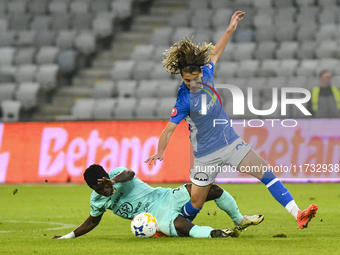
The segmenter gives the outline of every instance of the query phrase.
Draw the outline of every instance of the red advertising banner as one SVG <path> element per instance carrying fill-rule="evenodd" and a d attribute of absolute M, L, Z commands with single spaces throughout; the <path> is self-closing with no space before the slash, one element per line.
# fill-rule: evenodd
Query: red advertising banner
<path fill-rule="evenodd" d="M 40 123 L 0 123 L 0 182 L 42 182 L 46 180 L 53 182 L 83 182 L 83 172 L 90 165 L 94 163 L 100 164 L 108 171 L 117 167 L 122 166 L 133 169 L 138 177 L 149 182 L 179 182 L 188 181 L 190 165 L 190 146 L 188 124 L 181 122 L 169 143 L 165 155 L 165 161 L 157 161 L 156 166 L 144 163 L 145 159 L 156 152 L 159 136 L 167 124 L 167 121 L 121 121 L 119 122 L 62 122 Z"/>
<path fill-rule="evenodd" d="M 27 182 L 43 182 L 47 180 L 51 182 L 83 182 L 83 173 L 86 168 L 93 163 L 100 164 L 108 171 L 119 166 L 123 166 L 134 170 L 139 178 L 147 182 L 180 182 L 189 181 L 189 172 L 193 157 L 190 157 L 190 146 L 188 124 L 184 122 L 180 123 L 172 136 L 165 152 L 165 159 L 155 165 L 150 166 L 143 161 L 156 151 L 159 137 L 168 121 L 109 121 L 107 122 L 61 122 L 39 123 L 0 123 L 0 183 Z M 314 119 L 312 120 L 297 120 L 296 124 L 283 121 L 237 120 L 232 124 L 238 134 L 247 142 L 253 144 L 253 149 L 263 157 L 277 176 L 286 181 L 340 181 L 339 169 L 340 159 L 340 119 Z M 215 181 L 222 182 L 231 182 L 246 181 L 243 173 L 230 172 L 220 173 Z"/>

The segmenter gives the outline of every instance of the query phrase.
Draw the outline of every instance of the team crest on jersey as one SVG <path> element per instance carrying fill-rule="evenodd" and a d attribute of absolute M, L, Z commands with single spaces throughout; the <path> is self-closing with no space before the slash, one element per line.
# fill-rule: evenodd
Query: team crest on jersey
<path fill-rule="evenodd" d="M 117 191 L 117 188 L 115 187 L 113 187 L 112 195 L 113 193 L 114 195 Z"/>
<path fill-rule="evenodd" d="M 212 65 L 211 64 L 207 64 L 210 69 L 212 69 Z"/>
<path fill-rule="evenodd" d="M 174 107 L 172 110 L 171 117 L 173 117 L 177 115 L 177 109 Z"/>

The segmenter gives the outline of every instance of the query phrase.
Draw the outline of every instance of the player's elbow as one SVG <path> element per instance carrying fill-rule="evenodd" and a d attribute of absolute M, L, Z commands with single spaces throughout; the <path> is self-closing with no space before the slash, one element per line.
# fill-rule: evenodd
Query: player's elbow
<path fill-rule="evenodd" d="M 135 175 L 135 172 L 133 170 L 129 169 L 124 171 L 126 171 L 126 174 L 128 178 L 128 180 L 132 180 Z"/>

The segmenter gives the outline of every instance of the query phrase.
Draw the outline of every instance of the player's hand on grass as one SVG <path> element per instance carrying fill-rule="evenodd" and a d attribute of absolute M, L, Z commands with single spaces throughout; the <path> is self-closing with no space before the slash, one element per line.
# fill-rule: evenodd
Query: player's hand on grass
<path fill-rule="evenodd" d="M 101 178 L 103 179 L 98 179 L 98 184 L 108 185 L 112 185 L 115 184 L 115 181 L 111 179 L 109 179 L 105 177 Z"/>
<path fill-rule="evenodd" d="M 236 11 L 233 15 L 231 19 L 231 21 L 229 25 L 229 29 L 230 28 L 234 30 L 237 28 L 238 23 L 242 20 L 244 15 L 245 15 L 245 12 L 240 11 Z"/>
<path fill-rule="evenodd" d="M 62 237 L 60 236 L 53 236 L 52 239 L 60 239 Z"/>
<path fill-rule="evenodd" d="M 152 163 L 152 161 L 154 161 L 154 165 L 156 165 L 156 161 L 157 159 L 161 161 L 164 159 L 164 154 L 162 153 L 157 153 L 155 154 L 144 161 L 144 162 L 149 164 L 150 166 Z"/>

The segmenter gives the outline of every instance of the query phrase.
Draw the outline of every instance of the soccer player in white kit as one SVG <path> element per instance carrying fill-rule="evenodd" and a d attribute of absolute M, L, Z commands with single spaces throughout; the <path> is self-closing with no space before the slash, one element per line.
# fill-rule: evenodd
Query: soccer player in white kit
<path fill-rule="evenodd" d="M 191 199 L 182 209 L 182 213 L 188 220 L 192 221 L 201 209 L 206 199 L 208 192 L 218 173 L 217 171 L 208 171 L 206 170 L 229 165 L 240 171 L 244 169 L 260 169 L 260 171 L 254 171 L 246 172 L 264 183 L 272 195 L 296 220 L 300 228 L 306 228 L 318 210 L 317 205 L 313 204 L 304 210 L 300 210 L 290 193 L 272 171 L 261 168 L 267 165 L 266 161 L 253 150 L 250 144 L 245 143 L 236 133 L 230 125 L 214 125 L 214 119 L 229 120 L 221 101 L 218 93 L 215 89 L 213 80 L 214 68 L 238 24 L 243 18 L 245 12 L 237 11 L 232 17 L 228 28 L 216 46 L 209 44 L 196 45 L 186 38 L 174 44 L 172 48 L 165 53 L 166 57 L 163 62 L 169 73 L 174 74 L 180 73 L 183 81 L 178 91 L 177 100 L 173 109 L 170 120 L 160 137 L 156 154 L 155 154 L 144 161 L 150 164 L 154 161 L 164 159 L 164 151 L 173 133 L 180 121 L 185 120 L 190 124 L 190 137 L 195 157 L 194 167 L 191 171 L 190 178 L 192 182 Z M 206 104 L 206 114 L 202 114 L 202 103 Z M 206 102 L 202 102 L 204 97 Z"/>

